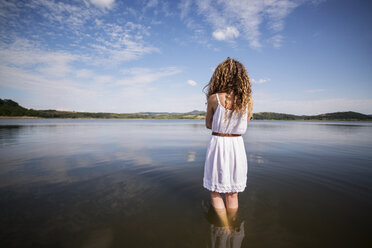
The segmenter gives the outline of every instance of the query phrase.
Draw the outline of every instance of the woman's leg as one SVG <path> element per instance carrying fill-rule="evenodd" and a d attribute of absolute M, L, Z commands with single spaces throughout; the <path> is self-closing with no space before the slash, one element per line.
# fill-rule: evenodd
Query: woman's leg
<path fill-rule="evenodd" d="M 211 191 L 211 197 L 212 205 L 214 209 L 217 216 L 221 222 L 224 227 L 228 227 L 229 226 L 229 222 L 227 216 L 227 214 L 224 202 L 222 197 L 220 193 Z"/>
<path fill-rule="evenodd" d="M 227 193 L 225 194 L 226 204 L 226 208 L 229 209 L 237 209 L 238 207 L 238 193 Z"/>
<path fill-rule="evenodd" d="M 225 205 L 222 197 L 220 193 L 211 191 L 211 198 L 212 206 L 216 209 L 225 209 Z"/>
<path fill-rule="evenodd" d="M 226 208 L 227 216 L 229 223 L 230 226 L 233 226 L 234 221 L 235 222 L 238 209 L 238 193 L 227 193 L 225 194 L 226 204 Z"/>

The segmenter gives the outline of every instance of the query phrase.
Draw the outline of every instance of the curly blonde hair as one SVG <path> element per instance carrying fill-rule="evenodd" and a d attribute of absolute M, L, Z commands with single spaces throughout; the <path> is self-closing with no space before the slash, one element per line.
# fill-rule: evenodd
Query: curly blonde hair
<path fill-rule="evenodd" d="M 248 113 L 252 115 L 253 102 L 251 94 L 251 86 L 249 77 L 247 72 L 243 64 L 236 60 L 232 59 L 228 57 L 228 58 L 218 65 L 213 74 L 208 84 L 203 88 L 208 90 L 206 94 L 207 100 L 212 95 L 216 93 L 226 93 L 228 94 L 233 93 L 234 99 L 232 103 L 231 112 L 229 117 L 231 119 L 232 113 L 236 111 L 242 115 L 246 113 L 248 104 Z M 227 103 L 225 98 L 225 107 Z"/>

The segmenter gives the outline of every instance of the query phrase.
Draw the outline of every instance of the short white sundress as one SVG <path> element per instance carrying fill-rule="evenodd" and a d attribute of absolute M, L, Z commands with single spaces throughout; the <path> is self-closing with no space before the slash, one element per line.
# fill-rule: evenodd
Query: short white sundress
<path fill-rule="evenodd" d="M 203 187 L 211 191 L 222 193 L 243 192 L 246 186 L 248 165 L 245 148 L 242 136 L 232 137 L 228 137 L 211 135 L 211 137 L 207 149 L 204 170 Z M 238 112 L 234 111 L 231 118 L 227 118 L 225 123 L 225 116 L 226 110 L 230 115 L 230 111 L 222 106 L 219 99 L 218 94 L 216 94 L 218 102 L 218 106 L 213 116 L 212 128 L 212 132 L 235 134 L 245 134 L 247 127 L 248 110 L 242 117 Z"/>

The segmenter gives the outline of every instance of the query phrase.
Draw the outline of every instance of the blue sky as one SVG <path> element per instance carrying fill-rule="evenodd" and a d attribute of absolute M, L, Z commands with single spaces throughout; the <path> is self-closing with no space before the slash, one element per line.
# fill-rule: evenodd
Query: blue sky
<path fill-rule="evenodd" d="M 168 1 L 146 0 L 140 1 L 91 0 L 49 1 L 45 0 L 13 1 L 0 0 L 0 98 L 12 99 L 29 108 L 79 111 L 127 113 L 149 111 L 185 112 L 195 110 L 205 110 L 205 98 L 202 89 L 209 80 L 215 67 L 227 57 L 236 58 L 245 65 L 252 82 L 252 93 L 255 101 L 254 112 L 266 111 L 299 114 L 316 114 L 340 111 L 355 111 L 372 115 L 372 42 L 371 17 L 372 4 L 367 1 L 333 0 L 273 0 L 219 1 L 202 0 Z"/>

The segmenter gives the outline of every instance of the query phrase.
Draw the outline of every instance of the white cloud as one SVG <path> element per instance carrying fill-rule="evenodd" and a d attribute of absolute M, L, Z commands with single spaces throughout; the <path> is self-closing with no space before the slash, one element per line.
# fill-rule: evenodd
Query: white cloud
<path fill-rule="evenodd" d="M 39 14 L 43 17 L 49 21 L 43 23 L 46 25 L 53 26 L 54 28 L 58 27 L 53 24 L 57 23 L 60 25 L 59 28 L 62 27 L 70 29 L 76 32 L 82 28 L 84 24 L 92 18 L 101 14 L 100 11 L 93 8 L 87 8 L 83 6 L 68 4 L 68 3 L 43 0 L 34 0 L 26 3 L 25 7 L 31 8 L 34 12 Z"/>
<path fill-rule="evenodd" d="M 194 110 L 205 110 L 206 107 L 205 102 L 206 102 L 205 95 L 201 93 L 195 94 L 189 95 L 191 94 L 185 95 L 171 95 L 168 93 L 161 94 L 161 92 L 156 92 L 160 94 L 154 94 L 152 91 L 150 97 L 145 98 L 142 103 L 142 107 L 143 111 L 157 111 L 180 112 L 188 112 Z M 156 102 L 156 104 L 153 103 Z M 137 111 L 139 110 L 134 110 Z"/>
<path fill-rule="evenodd" d="M 192 1 L 190 0 L 183 0 L 179 3 L 178 7 L 181 11 L 180 15 L 181 19 L 181 20 L 185 18 L 188 14 L 190 10 L 191 4 L 192 6 Z"/>
<path fill-rule="evenodd" d="M 260 29 L 262 24 L 266 22 L 268 30 L 273 33 L 273 36 L 271 42 L 274 47 L 279 47 L 282 40 L 282 36 L 279 36 L 278 32 L 282 31 L 284 27 L 284 20 L 294 9 L 310 0 L 297 1 L 295 0 L 270 0 L 266 1 L 258 0 L 243 1 L 239 0 L 219 1 L 203 0 L 194 1 L 197 7 L 197 13 L 205 18 L 205 21 L 211 25 L 214 31 L 212 34 L 215 39 L 222 40 L 229 40 L 223 31 L 228 29 L 230 27 L 235 27 L 230 34 L 234 39 L 240 34 L 248 40 L 251 47 L 257 49 L 261 47 L 261 35 L 262 31 Z M 191 0 L 186 1 L 182 1 L 179 7 L 181 10 L 179 17 L 187 23 L 191 22 L 185 17 L 188 15 L 191 4 L 192 6 Z"/>
<path fill-rule="evenodd" d="M 145 8 L 153 8 L 157 7 L 158 3 L 158 0 L 149 0 L 146 5 Z"/>
<path fill-rule="evenodd" d="M 273 47 L 277 48 L 281 47 L 283 39 L 283 36 L 279 34 L 275 35 L 269 38 L 268 41 Z"/>
<path fill-rule="evenodd" d="M 301 4 L 299 1 L 287 0 L 271 0 L 273 1 L 269 1 L 265 2 L 264 10 L 266 15 L 269 17 L 267 18 L 268 24 L 268 28 L 273 30 L 277 32 L 282 30 L 284 27 L 284 21 L 285 17 L 289 15 L 291 11 L 297 7 Z"/>
<path fill-rule="evenodd" d="M 166 95 L 161 97 L 161 101 L 154 104 L 153 97 L 147 97 L 157 88 L 151 84 L 165 78 L 180 73 L 179 69 L 174 67 L 170 67 L 154 69 L 144 68 L 133 68 L 125 70 L 122 78 L 109 75 L 100 74 L 89 69 L 81 69 L 73 71 L 69 76 L 57 78 L 58 77 L 51 78 L 39 72 L 31 71 L 26 68 L 11 66 L 0 64 L 0 76 L 1 74 L 0 86 L 5 88 L 17 90 L 21 92 L 26 93 L 33 97 L 26 99 L 14 99 L 29 108 L 40 109 L 59 109 L 79 111 L 104 112 L 119 112 L 158 111 L 192 111 L 200 102 L 186 103 L 183 100 L 182 103 L 167 98 Z M 169 99 L 174 105 L 170 106 Z M 143 99 L 140 103 L 137 99 Z"/>
<path fill-rule="evenodd" d="M 81 70 L 76 70 L 75 73 L 76 77 L 79 78 L 90 78 L 94 77 L 94 72 L 92 70 L 84 69 L 79 69 Z"/>
<path fill-rule="evenodd" d="M 329 99 L 313 100 L 307 101 L 303 100 L 293 101 L 281 101 L 279 104 L 286 109 L 290 111 L 292 109 L 298 113 L 312 113 L 317 114 L 333 112 L 344 111 L 352 111 L 364 113 L 368 114 L 372 112 L 372 99 L 363 99 L 341 98 L 333 98 Z M 317 112 L 313 113 L 315 109 Z"/>
<path fill-rule="evenodd" d="M 87 69 L 79 70 L 76 69 L 70 64 L 81 60 L 80 56 L 64 52 L 43 50 L 33 45 L 28 40 L 18 40 L 9 46 L 0 46 L 0 70 L 1 80 L 0 85 L 4 87 L 18 90 L 32 95 L 35 103 L 34 108 L 38 107 L 38 105 L 47 102 L 51 105 L 46 108 L 54 107 L 63 108 L 77 106 L 81 109 L 89 107 L 88 102 L 103 93 L 104 89 L 99 83 L 108 78 L 102 78 L 102 75 L 95 80 L 92 80 L 88 83 L 82 83 L 74 79 L 75 76 L 86 77 L 92 76 L 93 72 Z M 78 106 L 77 102 L 83 104 Z M 86 98 L 87 102 L 82 101 Z"/>
<path fill-rule="evenodd" d="M 142 85 L 151 83 L 156 81 L 162 78 L 170 76 L 177 74 L 181 72 L 181 70 L 175 67 L 168 67 L 164 68 L 155 69 L 145 68 L 132 68 L 121 71 L 124 75 L 125 76 L 121 79 L 116 81 L 115 84 L 118 85 Z"/>
<path fill-rule="evenodd" d="M 90 0 L 91 3 L 96 6 L 102 9 L 111 9 L 113 7 L 115 0 Z"/>
<path fill-rule="evenodd" d="M 147 0 L 149 1 L 143 1 L 144 6 L 142 9 L 142 13 L 139 19 L 148 19 L 149 17 L 149 15 L 145 13 L 148 11 L 152 11 L 152 13 L 156 16 L 158 16 L 160 14 L 162 14 L 163 18 L 164 16 L 167 17 L 172 15 L 174 14 L 170 11 L 169 2 L 165 1 L 151 0 Z M 152 18 L 154 18 L 154 16 L 153 15 L 150 20 L 150 22 L 154 22 L 156 23 L 160 21 Z"/>
<path fill-rule="evenodd" d="M 219 29 L 213 32 L 212 36 L 216 39 L 219 40 L 230 40 L 238 37 L 239 35 L 239 31 L 234 27 L 230 27 L 230 26 L 223 29 Z"/>
<path fill-rule="evenodd" d="M 192 86 L 196 86 L 197 84 L 198 83 L 192 80 L 187 80 L 187 84 L 191 85 Z"/>
<path fill-rule="evenodd" d="M 113 47 L 101 45 L 92 45 L 92 47 L 97 53 L 96 55 L 98 60 L 94 60 L 90 61 L 94 64 L 107 66 L 110 65 L 117 65 L 122 62 L 134 60 L 141 58 L 143 55 L 159 51 L 159 49 L 151 46 L 147 46 L 143 44 L 128 40 L 126 41 L 122 41 L 122 45 L 127 47 Z"/>
<path fill-rule="evenodd" d="M 310 3 L 314 5 L 318 5 L 326 1 L 327 0 L 311 0 Z"/>
<path fill-rule="evenodd" d="M 33 67 L 34 70 L 39 72 L 44 75 L 50 77 L 61 77 L 65 76 L 70 73 L 72 69 L 70 63 L 77 60 L 79 56 L 70 53 L 59 51 L 51 51 L 47 52 L 39 48 L 34 44 L 27 40 L 23 39 L 17 39 L 16 41 L 8 46 L 0 46 L 0 63 L 4 65 L 10 66 L 23 67 Z"/>
<path fill-rule="evenodd" d="M 126 61 L 136 60 L 147 54 L 155 52 L 159 52 L 159 49 L 148 43 L 150 34 L 150 27 L 130 22 L 112 23 L 106 18 L 101 17 L 106 13 L 100 9 L 89 7 L 93 4 L 99 5 L 104 9 L 112 8 L 114 0 L 106 1 L 95 1 L 91 2 L 88 0 L 74 4 L 70 3 L 41 0 L 35 0 L 27 2 L 22 8 L 15 5 L 7 8 L 4 13 L 7 17 L 2 19 L 0 10 L 0 20 L 4 19 L 7 27 L 16 26 L 18 28 L 10 28 L 5 31 L 0 31 L 1 39 L 6 41 L 15 40 L 20 36 L 16 30 L 25 23 L 32 23 L 33 30 L 28 31 L 33 33 L 32 40 L 36 41 L 44 46 L 52 41 L 55 47 L 63 47 L 62 49 L 68 50 L 73 54 L 79 54 L 80 57 L 85 57 L 85 62 L 91 64 L 109 66 L 117 65 Z M 55 72 L 67 72 L 68 68 L 62 67 L 62 65 L 55 65 Z M 30 12 L 40 17 L 36 18 L 26 14 Z M 40 30 L 48 30 L 47 35 Z M 18 13 L 18 16 L 11 14 Z"/>
<path fill-rule="evenodd" d="M 324 89 L 308 89 L 303 91 L 306 93 L 314 93 L 327 91 Z"/>
<path fill-rule="evenodd" d="M 14 89 L 28 94 L 32 96 L 26 106 L 33 108 L 47 108 L 62 109 L 80 111 L 117 111 L 121 112 L 130 111 L 147 110 L 141 108 L 141 103 L 139 106 L 135 105 L 129 107 L 128 103 L 132 103 L 138 100 L 138 97 L 145 97 L 152 89 L 146 85 L 182 72 L 178 67 L 167 67 L 154 69 L 146 68 L 132 68 L 124 70 L 121 77 L 116 75 L 108 75 L 100 72 L 92 67 L 86 57 L 65 52 L 44 50 L 26 40 L 19 39 L 14 43 L 9 46 L 0 43 L 0 76 L 1 74 L 0 86 L 7 88 Z M 74 67 L 74 63 L 79 63 L 79 68 Z M 112 103 L 120 104 L 112 108 Z M 96 99 L 100 99 L 99 103 Z"/>
<path fill-rule="evenodd" d="M 257 84 L 262 84 L 270 81 L 272 79 L 268 78 L 264 79 L 264 78 L 256 80 L 253 78 L 252 77 L 251 82 Z"/>
<path fill-rule="evenodd" d="M 58 109 L 81 110 L 91 109 L 90 105 L 103 96 L 104 88 L 100 89 L 91 84 L 89 85 L 83 85 L 78 82 L 68 78 L 54 79 L 50 79 L 42 75 L 25 69 L 0 65 L 0 72 L 2 80 L 0 82 L 1 87 L 15 89 L 21 92 L 25 92 L 33 97 L 27 100 L 31 102 L 23 103 L 24 99 L 21 99 L 20 103 L 25 105 L 25 107 L 39 109 L 48 109 L 53 108 Z"/>
<path fill-rule="evenodd" d="M 144 55 L 159 51 L 159 49 L 150 45 L 145 42 L 145 37 L 150 36 L 149 28 L 137 23 L 128 22 L 124 25 L 119 25 L 111 23 L 102 23 L 100 32 L 98 32 L 95 42 L 89 46 L 94 49 L 93 54 L 100 58 L 96 62 L 106 65 L 114 65 L 122 62 L 139 59 Z"/>
<path fill-rule="evenodd" d="M 257 91 L 253 92 L 254 104 L 253 108 L 254 112 L 273 112 L 293 114 L 302 115 L 313 115 L 325 113 L 344 111 L 353 111 L 368 114 L 372 113 L 372 99 L 370 98 L 359 99 L 351 98 L 337 98 L 313 99 L 307 100 L 297 99 L 289 100 L 272 95 Z"/>

